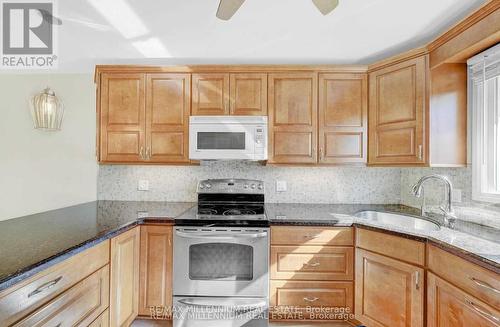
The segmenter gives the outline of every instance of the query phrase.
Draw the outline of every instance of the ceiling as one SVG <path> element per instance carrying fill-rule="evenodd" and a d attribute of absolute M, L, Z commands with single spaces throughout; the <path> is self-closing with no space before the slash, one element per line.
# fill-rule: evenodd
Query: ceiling
<path fill-rule="evenodd" d="M 58 27 L 59 66 L 61 71 L 92 71 L 95 64 L 114 63 L 170 64 L 233 63 L 367 64 L 388 56 L 425 44 L 483 4 L 486 0 L 341 0 L 339 6 L 330 14 L 323 17 L 310 0 L 247 0 L 230 21 L 222 21 L 215 17 L 219 0 L 59 0 L 57 4 L 57 15 L 64 23 Z"/>

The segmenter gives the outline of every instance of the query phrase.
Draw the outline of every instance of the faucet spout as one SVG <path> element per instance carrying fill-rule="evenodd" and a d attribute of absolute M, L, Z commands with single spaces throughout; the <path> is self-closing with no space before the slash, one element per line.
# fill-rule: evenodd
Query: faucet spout
<path fill-rule="evenodd" d="M 446 194 L 447 201 L 444 207 L 440 205 L 440 209 L 444 212 L 445 218 L 445 223 L 449 223 L 451 217 L 453 219 L 457 217 L 455 216 L 452 204 L 452 196 L 453 186 L 451 182 L 447 176 L 436 174 L 432 174 L 424 176 L 417 181 L 412 187 L 412 193 L 415 197 L 419 198 L 421 197 L 424 185 L 425 182 L 432 179 L 438 180 L 444 183 Z M 424 215 L 424 210 L 423 205 L 421 209 L 421 214 Z"/>

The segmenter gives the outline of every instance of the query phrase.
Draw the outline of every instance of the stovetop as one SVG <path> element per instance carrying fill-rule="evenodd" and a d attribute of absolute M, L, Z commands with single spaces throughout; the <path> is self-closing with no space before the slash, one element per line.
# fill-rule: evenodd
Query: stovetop
<path fill-rule="evenodd" d="M 176 219 L 176 225 L 201 226 L 211 227 L 216 226 L 239 226 L 268 227 L 269 223 L 265 213 L 264 204 L 264 186 L 263 181 L 242 179 L 211 179 L 199 181 L 197 189 L 198 197 L 198 205 L 194 207 Z"/>

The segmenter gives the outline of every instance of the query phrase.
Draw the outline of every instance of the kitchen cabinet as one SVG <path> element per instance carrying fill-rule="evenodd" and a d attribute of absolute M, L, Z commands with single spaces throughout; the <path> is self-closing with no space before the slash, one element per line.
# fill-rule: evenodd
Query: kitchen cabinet
<path fill-rule="evenodd" d="M 368 91 L 367 74 L 330 73 L 330 74 L 319 74 L 319 163 L 337 164 L 358 163 L 363 164 L 367 162 L 368 104 Z"/>
<path fill-rule="evenodd" d="M 354 266 L 353 229 L 346 227 L 319 227 L 271 226 L 270 289 L 271 320 L 345 320 L 345 316 L 331 314 L 325 315 L 325 311 L 331 308 L 345 308 L 347 313 L 352 313 L 354 309 L 354 272 Z M 292 315 L 286 313 L 291 306 L 297 309 Z M 319 310 L 312 314 L 308 307 Z"/>
<path fill-rule="evenodd" d="M 109 308 L 110 318 L 110 327 L 116 327 L 129 326 L 138 314 L 139 275 L 140 234 L 139 227 L 135 227 L 111 239 L 111 253 L 110 288 L 110 304 Z"/>
<path fill-rule="evenodd" d="M 238 115 L 253 116 L 251 115 L 263 116 L 267 116 L 267 74 L 263 73 L 235 73 L 230 75 L 230 115 Z"/>
<path fill-rule="evenodd" d="M 357 248 L 356 253 L 356 263 L 355 267 L 356 275 L 355 307 L 356 319 L 365 324 L 372 327 L 394 327 L 403 326 L 419 327 L 424 325 L 424 269 L 381 255 Z"/>
<path fill-rule="evenodd" d="M 202 74 L 192 74 L 192 103 L 191 114 L 204 116 L 211 115 L 227 115 L 230 113 L 229 108 L 229 88 L 230 78 L 228 73 L 206 73 Z"/>
<path fill-rule="evenodd" d="M 99 150 L 99 158 L 101 162 L 138 163 L 160 162 L 165 163 L 188 163 L 188 129 L 190 109 L 190 74 L 180 74 L 158 73 L 151 74 L 133 73 L 112 73 L 101 75 L 100 94 L 99 119 L 100 123 L 99 136 L 100 143 Z"/>
<path fill-rule="evenodd" d="M 60 318 L 54 308 L 78 305 L 83 307 L 92 303 L 95 306 L 87 307 L 92 313 L 86 317 L 84 312 L 78 311 L 84 319 L 96 318 L 108 305 L 109 291 L 108 286 L 108 273 L 106 269 L 96 273 L 100 268 L 109 264 L 109 253 L 110 241 L 105 241 L 53 266 L 36 274 L 28 279 L 0 292 L 0 326 L 5 327 L 21 320 L 25 321 L 24 325 L 37 321 L 34 317 L 45 317 Z M 93 276 L 89 281 L 80 286 L 76 286 L 89 275 Z M 73 288 L 79 289 L 78 294 L 73 293 L 67 294 Z M 51 319 L 54 326 L 58 323 Z M 48 307 L 43 305 L 47 303 L 51 303 Z M 63 310 L 66 314 L 69 312 Z"/>
<path fill-rule="evenodd" d="M 424 166 L 428 161 L 428 97 L 427 93 L 428 81 L 428 54 L 419 57 L 395 63 L 369 73 L 369 156 L 368 163 L 372 165 L 401 165 Z"/>
<path fill-rule="evenodd" d="M 161 74 L 147 74 L 146 79 L 146 131 L 145 158 L 149 162 L 185 163 L 189 162 L 188 153 L 188 148 L 190 104 L 191 97 L 190 92 L 191 77 L 190 74 L 174 74 L 165 73 Z"/>
<path fill-rule="evenodd" d="M 147 225 L 141 226 L 140 255 L 140 276 L 139 299 L 139 315 L 151 317 L 151 309 L 158 307 L 170 309 L 172 302 L 172 267 L 173 263 L 172 244 L 172 226 Z"/>
<path fill-rule="evenodd" d="M 145 128 L 145 75 L 141 73 L 104 73 L 101 78 L 99 93 L 100 97 L 99 116 L 100 161 L 105 162 L 138 162 L 143 160 L 145 152 Z"/>
<path fill-rule="evenodd" d="M 428 273 L 427 284 L 427 327 L 461 326 L 488 327 L 496 327 L 500 326 L 500 312 L 492 307 L 490 305 L 471 296 L 444 280 L 438 277 L 432 273 Z"/>
<path fill-rule="evenodd" d="M 269 75 L 268 97 L 269 115 L 269 163 L 282 164 L 317 163 L 317 116 L 318 112 L 317 101 L 317 73 L 299 73 L 277 73 Z"/>

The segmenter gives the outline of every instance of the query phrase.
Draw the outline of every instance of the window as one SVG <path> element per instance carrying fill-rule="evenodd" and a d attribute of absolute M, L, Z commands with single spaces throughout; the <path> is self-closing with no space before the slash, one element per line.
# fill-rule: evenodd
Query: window
<path fill-rule="evenodd" d="M 498 45 L 472 58 L 468 61 L 469 69 L 469 92 L 472 121 L 471 146 L 472 144 L 472 178 L 473 198 L 474 200 L 500 203 L 500 127 L 499 127 L 500 115 L 500 45 Z"/>

